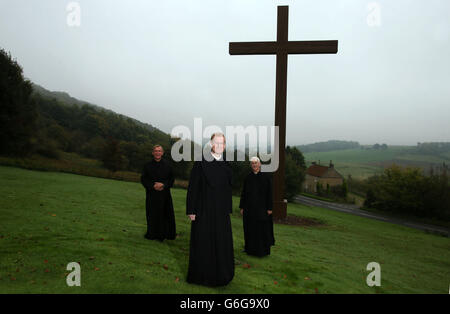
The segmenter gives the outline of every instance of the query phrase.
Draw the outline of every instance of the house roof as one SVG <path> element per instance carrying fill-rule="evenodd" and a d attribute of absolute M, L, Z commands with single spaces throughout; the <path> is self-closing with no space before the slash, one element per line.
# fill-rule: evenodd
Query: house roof
<path fill-rule="evenodd" d="M 307 169 L 306 173 L 312 176 L 319 177 L 321 177 L 328 171 L 329 167 L 315 164 L 313 164 Z"/>

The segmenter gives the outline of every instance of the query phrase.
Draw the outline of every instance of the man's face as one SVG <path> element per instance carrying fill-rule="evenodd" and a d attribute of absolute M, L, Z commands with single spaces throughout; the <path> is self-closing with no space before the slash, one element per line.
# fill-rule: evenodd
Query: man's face
<path fill-rule="evenodd" d="M 155 160 L 160 160 L 164 153 L 162 148 L 161 147 L 157 147 L 153 149 L 152 154 Z"/>
<path fill-rule="evenodd" d="M 212 151 L 217 154 L 222 154 L 225 148 L 224 136 L 215 136 L 211 142 L 212 147 Z"/>
<path fill-rule="evenodd" d="M 254 172 L 259 172 L 260 170 L 260 166 L 261 166 L 260 162 L 256 161 L 251 161 L 251 167 Z"/>

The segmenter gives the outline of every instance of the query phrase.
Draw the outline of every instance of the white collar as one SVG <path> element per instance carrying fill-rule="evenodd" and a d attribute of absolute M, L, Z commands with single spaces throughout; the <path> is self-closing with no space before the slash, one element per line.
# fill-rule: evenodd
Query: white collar
<path fill-rule="evenodd" d="M 220 155 L 218 156 L 220 157 L 216 157 L 213 153 L 212 151 L 211 154 L 216 160 L 220 160 L 222 158 L 222 154 Z"/>

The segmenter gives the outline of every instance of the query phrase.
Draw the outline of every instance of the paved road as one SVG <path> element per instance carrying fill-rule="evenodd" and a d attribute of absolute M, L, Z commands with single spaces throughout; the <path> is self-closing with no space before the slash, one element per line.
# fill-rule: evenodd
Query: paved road
<path fill-rule="evenodd" d="M 310 206 L 315 206 L 334 210 L 347 213 L 378 220 L 401 225 L 429 232 L 434 233 L 440 234 L 449 237 L 450 233 L 450 230 L 444 227 L 436 226 L 413 222 L 410 222 L 378 214 L 372 213 L 359 209 L 356 205 L 344 204 L 340 204 L 323 201 L 310 198 L 303 196 L 299 195 L 294 198 L 295 202 Z"/>

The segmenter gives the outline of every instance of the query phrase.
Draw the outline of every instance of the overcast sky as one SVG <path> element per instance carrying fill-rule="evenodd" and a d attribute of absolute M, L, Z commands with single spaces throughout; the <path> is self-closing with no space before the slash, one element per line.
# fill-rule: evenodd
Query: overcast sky
<path fill-rule="evenodd" d="M 72 1 L 54 0 L 0 0 L 0 47 L 11 53 L 23 67 L 25 76 L 34 82 L 52 91 L 64 91 L 75 97 L 101 106 L 150 124 L 168 133 L 177 125 L 185 125 L 192 129 L 194 118 L 203 118 L 203 126 L 217 125 L 225 130 L 225 126 L 274 125 L 276 56 L 229 56 L 227 44 L 231 41 L 276 41 L 277 5 L 289 5 L 289 40 L 339 40 L 338 54 L 322 55 L 290 55 L 288 61 L 287 144 L 296 145 L 336 139 L 357 141 L 364 144 L 414 145 L 418 142 L 435 141 L 450 141 L 450 1 L 397 0 L 393 1 L 334 0 L 282 1 L 258 0 L 132 0 L 79 0 L 80 26 L 76 26 L 76 7 L 66 7 Z"/>

